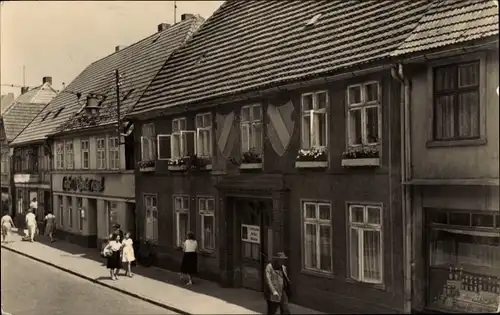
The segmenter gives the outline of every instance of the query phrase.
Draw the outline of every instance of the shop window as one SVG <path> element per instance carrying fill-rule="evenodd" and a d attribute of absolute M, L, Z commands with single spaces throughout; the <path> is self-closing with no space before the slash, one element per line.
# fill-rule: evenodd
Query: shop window
<path fill-rule="evenodd" d="M 351 278 L 360 282 L 381 284 L 383 281 L 383 255 L 382 232 L 382 207 L 373 205 L 351 204 L 349 207 L 349 243 L 350 275 Z"/>
<path fill-rule="evenodd" d="M 330 273 L 332 272 L 332 233 L 331 206 L 329 203 L 316 202 L 302 202 L 303 216 L 303 235 L 304 249 L 303 258 L 304 268 L 308 270 Z"/>
<path fill-rule="evenodd" d="M 177 247 L 181 247 L 185 239 L 186 239 L 186 235 L 189 230 L 189 196 L 174 196 L 175 223 L 175 230 L 176 234 L 175 238 L 176 242 L 175 244 Z"/>
<path fill-rule="evenodd" d="M 428 222 L 428 243 L 429 257 L 428 266 L 429 270 L 428 285 L 428 303 L 430 307 L 446 311 L 466 313 L 495 312 L 498 307 L 500 288 L 500 230 L 494 227 L 494 213 L 479 213 L 459 211 L 449 211 L 449 221 L 446 225 Z M 428 214 L 435 209 L 427 209 Z"/>
<path fill-rule="evenodd" d="M 77 210 L 78 214 L 79 230 L 82 231 L 83 231 L 83 220 L 84 220 L 82 216 L 83 207 L 83 203 L 82 198 L 78 197 L 76 201 L 77 201 Z"/>
<path fill-rule="evenodd" d="M 113 230 L 114 232 L 114 225 L 118 223 L 118 206 L 116 202 L 110 201 L 106 201 L 107 212 L 108 218 L 108 234 L 110 234 Z"/>
<path fill-rule="evenodd" d="M 205 251 L 215 251 L 215 209 L 214 205 L 215 203 L 213 198 L 199 197 L 198 200 L 198 211 L 200 215 L 201 243 L 200 248 Z"/>
<path fill-rule="evenodd" d="M 368 82 L 362 84 L 352 85 L 347 88 L 347 93 L 348 115 L 347 126 L 348 142 L 350 147 L 368 145 L 376 145 L 380 143 L 381 125 L 381 105 L 380 88 L 378 82 Z"/>
<path fill-rule="evenodd" d="M 64 214 L 65 210 L 64 207 L 63 196 L 58 196 L 59 212 L 59 224 L 62 228 L 63 227 L 65 226 L 64 221 Z"/>
<path fill-rule="evenodd" d="M 145 235 L 146 239 L 154 242 L 158 242 L 158 218 L 157 199 L 156 195 L 152 195 L 146 194 L 144 197 L 145 212 L 146 220 Z"/>
<path fill-rule="evenodd" d="M 73 212 L 72 197 L 68 196 L 66 198 L 67 208 L 68 222 L 68 226 L 69 228 L 73 228 Z"/>

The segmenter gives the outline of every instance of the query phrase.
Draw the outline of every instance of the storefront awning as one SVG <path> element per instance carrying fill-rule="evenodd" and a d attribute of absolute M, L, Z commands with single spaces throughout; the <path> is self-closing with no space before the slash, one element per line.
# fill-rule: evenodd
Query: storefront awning
<path fill-rule="evenodd" d="M 223 178 L 220 182 L 215 185 L 217 189 L 224 191 L 236 191 L 249 192 L 253 191 L 264 192 L 282 191 L 287 190 L 284 184 L 284 180 L 282 175 L 278 174 L 241 174 L 236 176 L 227 176 Z"/>

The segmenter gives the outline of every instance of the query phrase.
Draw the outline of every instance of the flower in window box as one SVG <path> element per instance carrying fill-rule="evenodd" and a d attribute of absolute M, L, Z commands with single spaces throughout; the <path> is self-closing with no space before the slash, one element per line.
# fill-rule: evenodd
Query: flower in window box
<path fill-rule="evenodd" d="M 262 155 L 254 150 L 255 149 L 251 149 L 251 150 L 242 154 L 241 164 L 245 164 L 262 163 Z"/>
<path fill-rule="evenodd" d="M 309 149 L 300 149 L 296 158 L 296 161 L 306 161 L 310 162 L 317 161 L 327 161 L 328 159 L 328 150 L 325 148 L 313 148 Z"/>
<path fill-rule="evenodd" d="M 378 147 L 374 146 L 361 146 L 359 147 L 352 147 L 350 148 L 346 151 L 342 153 L 342 158 L 345 159 L 360 159 L 375 158 L 379 158 L 379 151 Z"/>
<path fill-rule="evenodd" d="M 144 168 L 155 167 L 155 161 L 153 160 L 149 160 L 151 161 L 142 161 L 138 162 L 139 169 L 140 168 Z"/>

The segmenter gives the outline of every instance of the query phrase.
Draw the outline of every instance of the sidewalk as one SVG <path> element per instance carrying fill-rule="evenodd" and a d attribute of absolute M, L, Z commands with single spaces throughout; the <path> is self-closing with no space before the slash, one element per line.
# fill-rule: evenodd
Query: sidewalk
<path fill-rule="evenodd" d="M 10 243 L 2 244 L 2 248 L 10 250 L 99 284 L 182 314 L 266 314 L 266 304 L 262 297 L 262 293 L 244 289 L 228 288 L 222 288 L 216 283 L 200 279 L 190 288 L 183 285 L 180 281 L 177 273 L 154 267 L 147 268 L 139 266 L 134 268 L 134 278 L 119 277 L 118 281 L 109 280 L 108 272 L 103 264 L 104 259 L 100 257 L 96 249 L 88 249 L 63 241 L 59 241 L 51 244 L 44 242 L 22 242 L 20 236 L 15 233 L 10 235 Z M 292 314 L 322 314 L 319 312 L 291 304 L 290 309 Z"/>

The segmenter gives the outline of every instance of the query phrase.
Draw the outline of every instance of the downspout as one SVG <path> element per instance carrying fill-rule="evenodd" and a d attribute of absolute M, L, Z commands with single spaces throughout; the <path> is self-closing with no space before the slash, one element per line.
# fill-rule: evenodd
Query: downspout
<path fill-rule="evenodd" d="M 392 77 L 401 83 L 400 95 L 401 103 L 400 115 L 401 161 L 401 183 L 402 187 L 401 191 L 403 228 L 404 246 L 403 255 L 404 269 L 403 290 L 404 304 L 404 313 L 409 314 L 412 309 L 412 287 L 413 261 L 412 257 L 413 239 L 411 204 L 411 197 L 409 188 L 407 183 L 411 178 L 411 158 L 410 133 L 411 129 L 410 118 L 410 81 L 404 74 L 402 64 L 398 64 L 390 70 Z"/>

